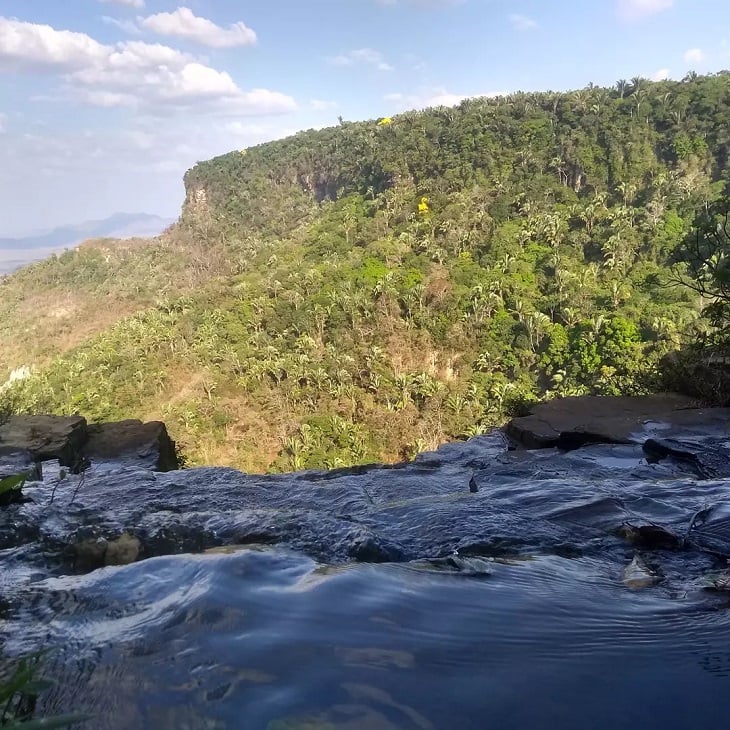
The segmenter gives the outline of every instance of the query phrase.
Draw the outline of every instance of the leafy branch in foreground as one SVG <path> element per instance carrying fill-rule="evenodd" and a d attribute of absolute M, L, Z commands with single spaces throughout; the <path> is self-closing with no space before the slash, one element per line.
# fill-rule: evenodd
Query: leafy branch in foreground
<path fill-rule="evenodd" d="M 0 672 L 0 727 L 10 730 L 38 730 L 52 728 L 68 728 L 89 719 L 90 716 L 76 713 L 44 718 L 33 718 L 39 695 L 53 686 L 53 682 L 40 676 L 42 661 L 46 653 L 39 652 L 14 660 Z"/>
<path fill-rule="evenodd" d="M 0 506 L 12 503 L 17 500 L 26 481 L 26 476 L 22 475 L 13 475 L 0 479 Z"/>

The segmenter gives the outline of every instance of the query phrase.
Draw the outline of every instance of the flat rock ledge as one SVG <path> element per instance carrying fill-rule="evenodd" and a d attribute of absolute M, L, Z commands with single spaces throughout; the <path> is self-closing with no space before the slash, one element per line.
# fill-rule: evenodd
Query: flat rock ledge
<path fill-rule="evenodd" d="M 591 443 L 642 444 L 651 437 L 670 438 L 680 432 L 685 436 L 701 436 L 719 429 L 730 433 L 730 408 L 701 407 L 695 399 L 675 394 L 656 395 L 632 397 L 594 396 L 582 396 L 561 398 L 533 405 L 527 415 L 512 419 L 504 428 L 506 435 L 519 447 L 529 449 L 555 448 L 572 449 Z"/>
<path fill-rule="evenodd" d="M 36 468 L 42 461 L 58 460 L 59 464 L 74 472 L 83 471 L 90 463 L 109 462 L 134 464 L 159 471 L 170 471 L 180 468 L 174 442 L 170 439 L 164 423 L 155 421 L 146 423 L 135 420 L 89 425 L 82 416 L 23 415 L 11 417 L 0 426 L 0 474 L 24 473 Z"/>

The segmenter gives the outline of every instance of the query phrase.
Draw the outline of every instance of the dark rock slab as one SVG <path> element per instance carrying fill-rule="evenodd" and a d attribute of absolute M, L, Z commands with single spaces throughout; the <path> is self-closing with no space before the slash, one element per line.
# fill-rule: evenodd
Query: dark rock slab
<path fill-rule="evenodd" d="M 164 423 L 156 421 L 145 423 L 138 420 L 127 420 L 119 422 L 90 425 L 88 429 L 88 439 L 81 451 L 82 456 L 92 463 L 102 461 L 127 462 L 159 471 L 171 471 L 180 468 L 174 442 L 170 439 Z"/>
<path fill-rule="evenodd" d="M 80 467 L 79 456 L 80 449 L 87 439 L 87 423 L 85 418 L 77 416 L 32 415 L 30 416 L 11 416 L 6 423 L 0 425 L 0 447 L 7 451 L 24 451 L 30 453 L 35 461 L 58 460 L 61 465 L 77 471 Z"/>
<path fill-rule="evenodd" d="M 643 449 L 649 459 L 660 459 L 670 457 L 690 464 L 700 478 L 707 479 L 726 478 L 730 477 L 730 449 L 720 444 L 708 443 L 694 443 L 690 441 L 680 441 L 672 439 L 649 438 L 643 445 Z"/>
<path fill-rule="evenodd" d="M 637 397 L 617 397 L 583 396 L 562 398 L 534 405 L 526 416 L 515 418 L 505 426 L 506 435 L 519 445 L 527 449 L 558 448 L 569 450 L 593 443 L 626 444 L 641 443 L 656 430 L 664 433 L 679 430 L 686 434 L 707 432 L 727 427 L 730 422 L 730 408 L 700 408 L 694 399 L 676 394 L 663 394 Z"/>

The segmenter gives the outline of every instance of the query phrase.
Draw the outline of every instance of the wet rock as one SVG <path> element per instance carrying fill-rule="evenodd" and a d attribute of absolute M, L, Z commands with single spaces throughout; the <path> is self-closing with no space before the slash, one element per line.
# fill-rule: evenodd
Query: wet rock
<path fill-rule="evenodd" d="M 10 476 L 17 475 L 23 475 L 28 481 L 33 481 L 42 479 L 42 470 L 40 462 L 37 462 L 29 451 L 25 450 L 18 450 L 11 447 L 4 447 L 0 445 L 0 479 Z"/>
<path fill-rule="evenodd" d="M 77 543 L 73 547 L 75 558 L 75 565 L 78 570 L 83 571 L 90 571 L 104 566 L 108 543 L 107 539 L 101 538 L 90 538 Z"/>
<path fill-rule="evenodd" d="M 631 590 L 638 590 L 655 585 L 659 579 L 656 573 L 652 571 L 640 555 L 636 554 L 629 565 L 624 569 L 623 576 L 623 584 Z"/>
<path fill-rule="evenodd" d="M 452 573 L 457 573 L 466 577 L 475 577 L 482 578 L 489 577 L 492 572 L 493 564 L 487 560 L 477 557 L 463 557 L 459 555 L 454 555 L 441 558 L 433 558 L 426 560 L 412 562 L 411 565 L 417 569 L 432 571 Z"/>
<path fill-rule="evenodd" d="M 262 529 L 258 530 L 254 529 L 248 530 L 239 530 L 235 532 L 234 540 L 237 545 L 272 545 L 281 541 L 281 537 L 272 530 Z"/>
<path fill-rule="evenodd" d="M 360 562 L 374 563 L 395 562 L 403 561 L 403 553 L 399 548 L 393 545 L 389 544 L 373 535 L 360 535 L 355 538 L 348 551 L 348 554 L 351 558 Z"/>
<path fill-rule="evenodd" d="M 479 491 L 479 487 L 477 482 L 474 476 L 472 475 L 469 482 L 469 491 L 472 493 L 478 493 Z"/>
<path fill-rule="evenodd" d="M 173 524 L 142 535 L 147 557 L 175 554 L 200 552 L 215 546 L 220 546 L 221 540 L 213 533 L 207 530 L 183 524 Z"/>
<path fill-rule="evenodd" d="M 712 576 L 708 579 L 708 583 L 705 587 L 705 590 L 721 592 L 730 592 L 730 571 L 726 571 L 720 574 Z"/>
<path fill-rule="evenodd" d="M 77 470 L 80 465 L 80 449 L 87 439 L 87 421 L 81 416 L 32 415 L 34 416 L 11 416 L 6 423 L 0 425 L 0 447 L 9 451 L 20 451 L 29 453 L 34 461 L 58 460 L 61 465 Z"/>
<path fill-rule="evenodd" d="M 648 549 L 661 549 L 672 550 L 677 549 L 683 546 L 683 540 L 679 537 L 663 527 L 656 525 L 634 525 L 627 523 L 619 528 L 619 535 L 637 547 Z"/>
<path fill-rule="evenodd" d="M 730 477 L 730 450 L 719 445 L 706 443 L 696 444 L 689 442 L 681 442 L 671 439 L 650 438 L 643 444 L 643 449 L 649 459 L 660 460 L 668 456 L 691 465 L 700 478 L 707 479 Z"/>
<path fill-rule="evenodd" d="M 90 462 L 113 462 L 120 465 L 132 464 L 160 471 L 178 470 L 179 464 L 174 443 L 170 438 L 164 424 L 160 422 L 143 423 L 136 420 L 90 425 L 80 416 L 69 417 L 48 415 L 14 416 L 0 427 L 0 469 L 9 460 L 3 455 L 24 454 L 28 464 L 59 460 L 59 464 L 77 473 L 87 468 Z"/>
<path fill-rule="evenodd" d="M 637 397 L 615 397 L 585 396 L 561 398 L 534 405 L 526 416 L 513 419 L 504 427 L 508 437 L 527 449 L 558 448 L 569 450 L 593 443 L 623 444 L 644 442 L 648 425 L 687 430 L 693 429 L 706 430 L 725 426 L 730 419 L 730 408 L 699 408 L 693 399 L 674 394 Z"/>
<path fill-rule="evenodd" d="M 686 537 L 688 542 L 706 551 L 726 558 L 730 557 L 730 506 L 725 502 L 719 502 L 702 508 L 694 513 L 689 521 Z"/>
<path fill-rule="evenodd" d="M 88 426 L 88 439 L 81 450 L 82 456 L 90 462 L 109 461 L 123 464 L 128 462 L 159 471 L 170 471 L 178 469 L 179 465 L 174 442 L 170 439 L 164 423 L 157 421 L 145 423 L 138 420 L 128 420 L 119 422 L 98 424 Z"/>
<path fill-rule="evenodd" d="M 415 458 L 413 463 L 428 467 L 440 467 L 448 465 L 459 466 L 466 468 L 478 469 L 486 467 L 499 455 L 505 451 L 508 445 L 507 438 L 500 432 L 496 430 L 492 433 L 474 437 L 465 442 L 461 441 L 449 442 L 441 445 L 434 451 L 419 453 Z"/>
<path fill-rule="evenodd" d="M 104 559 L 105 566 L 118 566 L 131 564 L 138 559 L 141 549 L 141 543 L 138 538 L 128 533 L 125 533 L 115 540 L 109 542 L 106 548 Z"/>
<path fill-rule="evenodd" d="M 135 562 L 139 557 L 141 550 L 141 542 L 137 537 L 129 533 L 124 533 L 119 537 L 111 541 L 101 536 L 88 538 L 73 544 L 73 551 L 75 559 L 75 568 L 80 571 L 91 571 L 106 566 L 126 565 Z"/>

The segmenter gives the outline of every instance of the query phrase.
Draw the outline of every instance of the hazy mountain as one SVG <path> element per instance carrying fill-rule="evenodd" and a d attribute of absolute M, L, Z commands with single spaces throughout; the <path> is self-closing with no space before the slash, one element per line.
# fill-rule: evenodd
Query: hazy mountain
<path fill-rule="evenodd" d="M 163 232 L 175 220 L 154 215 L 141 213 L 134 214 L 124 213 L 117 213 L 107 218 L 62 226 L 49 231 L 24 237 L 10 238 L 0 238 L 0 273 L 6 273 L 34 261 L 44 258 L 52 253 L 73 247 L 90 238 L 123 238 L 156 236 Z"/>

